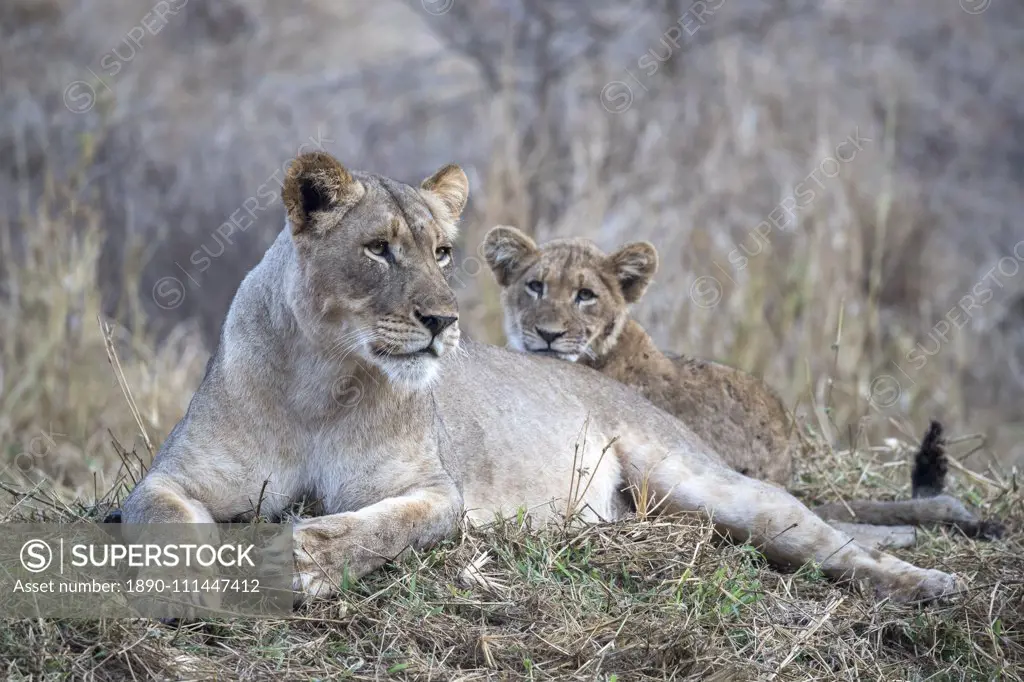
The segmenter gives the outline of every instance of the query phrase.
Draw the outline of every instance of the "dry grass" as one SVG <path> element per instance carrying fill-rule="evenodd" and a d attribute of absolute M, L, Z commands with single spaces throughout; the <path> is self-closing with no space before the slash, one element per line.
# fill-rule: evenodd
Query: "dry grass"
<path fill-rule="evenodd" d="M 442 546 L 391 565 L 335 598 L 302 607 L 291 620 L 208 621 L 174 626 L 148 621 L 8 621 L 0 631 L 0 655 L 9 678 L 277 679 L 281 677 L 320 679 L 768 679 L 1020 679 L 1024 663 L 1024 543 L 1024 494 L 1003 480 L 986 487 L 961 479 L 956 492 L 1009 522 L 1009 540 L 981 544 L 942 530 L 924 533 L 915 549 L 898 554 L 920 565 L 956 571 L 970 579 L 970 591 L 945 603 L 929 605 L 878 603 L 858 585 L 839 586 L 824 579 L 810 567 L 784 574 L 766 565 L 754 548 L 721 543 L 698 517 L 636 519 L 594 526 L 533 528 L 527 518 L 504 519 L 484 528 L 468 529 Z M 802 459 L 797 492 L 812 500 L 834 499 L 837 494 L 885 496 L 907 494 L 905 460 L 913 445 L 894 443 L 870 451 L 836 452 L 816 442 Z M 49 508 L 47 517 L 71 519 L 83 513 Z M 22 503 L 18 515 L 30 513 L 35 501 Z"/>
<path fill-rule="evenodd" d="M 101 244 L 104 238 L 101 219 L 90 209 L 88 197 L 80 198 L 74 186 L 50 184 L 36 214 L 24 226 L 0 225 L 0 243 L 5 253 L 20 252 L 22 256 L 0 263 L 0 403 L 1 478 L 25 485 L 43 482 L 74 498 L 94 493 L 112 487 L 120 461 L 110 444 L 111 433 L 130 443 L 137 438 L 141 447 L 146 431 L 159 443 L 183 412 L 200 378 L 208 353 L 197 335 L 183 326 L 158 346 L 145 330 L 141 313 L 132 309 L 124 310 L 122 326 L 106 319 L 99 281 Z M 139 410 L 138 420 L 127 408 L 118 373 L 129 386 Z M 113 372 L 106 353 L 108 339 L 118 350 L 122 365 L 120 373 Z M 125 300 L 137 305 L 137 293 L 128 290 Z"/>

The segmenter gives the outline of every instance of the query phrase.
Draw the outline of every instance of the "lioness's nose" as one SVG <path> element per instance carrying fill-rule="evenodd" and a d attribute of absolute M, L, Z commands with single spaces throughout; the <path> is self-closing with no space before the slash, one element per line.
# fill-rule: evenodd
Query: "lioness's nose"
<path fill-rule="evenodd" d="M 556 332 L 549 331 L 537 327 L 536 332 L 546 343 L 550 344 L 557 339 L 565 335 L 566 331 Z"/>
<path fill-rule="evenodd" d="M 458 317 L 454 316 L 430 315 L 422 315 L 418 310 L 415 313 L 416 318 L 431 332 L 434 337 L 452 324 L 457 321 Z"/>

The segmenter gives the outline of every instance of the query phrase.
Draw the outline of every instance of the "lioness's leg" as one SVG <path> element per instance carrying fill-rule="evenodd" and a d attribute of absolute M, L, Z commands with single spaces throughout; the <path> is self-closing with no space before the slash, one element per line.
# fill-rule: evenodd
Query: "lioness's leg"
<path fill-rule="evenodd" d="M 633 464 L 641 462 L 649 467 L 646 471 L 626 465 L 627 476 L 638 478 L 630 483 L 639 484 L 645 475 L 655 493 L 667 499 L 666 510 L 702 510 L 709 514 L 718 529 L 738 541 L 748 541 L 759 548 L 771 562 L 794 566 L 815 562 L 826 575 L 838 579 L 868 578 L 879 592 L 901 598 L 931 598 L 954 591 L 956 578 L 941 571 L 922 569 L 876 550 L 865 549 L 846 534 L 829 525 L 786 491 L 761 481 L 749 478 L 709 461 L 690 462 L 679 456 L 662 456 L 656 459 L 648 457 L 633 457 Z"/>
<path fill-rule="evenodd" d="M 457 491 L 428 489 L 388 498 L 356 511 L 334 514 L 305 520 L 296 524 L 293 536 L 296 572 L 294 590 L 313 596 L 324 596 L 335 592 L 346 578 L 359 578 L 399 555 L 408 548 L 423 549 L 442 539 L 456 529 L 462 513 L 462 500 Z"/>
<path fill-rule="evenodd" d="M 837 508 L 842 507 L 844 503 L 830 504 L 809 508 L 813 513 L 841 531 L 848 534 L 859 544 L 868 549 L 913 547 L 916 543 L 916 529 L 913 524 L 905 521 L 898 526 L 894 520 L 878 521 L 862 521 L 858 514 L 851 515 L 844 507 L 842 516 L 838 516 Z M 863 509 L 861 500 L 847 502 L 853 509 Z M 769 479 L 766 483 L 781 489 L 786 489 L 780 484 Z M 883 502 L 867 501 L 869 505 L 889 503 Z M 879 518 L 876 514 L 869 514 L 867 518 L 874 519 Z M 849 518 L 857 518 L 854 522 Z M 890 514 L 886 519 L 892 519 Z"/>
<path fill-rule="evenodd" d="M 218 534 L 212 513 L 206 505 L 188 495 L 181 486 L 155 473 L 143 478 L 125 501 L 122 510 L 123 534 L 125 540 L 132 542 L 152 542 L 147 528 L 148 524 L 185 524 L 177 531 L 179 540 L 202 544 L 217 544 Z M 186 592 L 142 595 L 139 599 L 140 614 L 151 614 L 155 612 L 190 618 L 199 615 L 207 615 L 218 610 L 221 602 L 220 595 L 215 592 L 198 591 Z M 198 580 L 210 574 L 213 569 L 181 568 L 181 578 Z M 152 575 L 143 567 L 136 577 L 143 580 Z M 165 574 L 159 573 L 158 577 L 165 578 Z"/>
<path fill-rule="evenodd" d="M 213 515 L 204 503 L 191 497 L 181 486 L 157 474 L 152 474 L 143 478 L 122 505 L 122 522 L 128 524 L 151 523 L 215 523 Z"/>
<path fill-rule="evenodd" d="M 917 537 L 916 528 L 911 525 L 874 525 L 828 520 L 829 525 L 848 535 L 861 546 L 870 549 L 893 548 L 904 548 L 913 547 L 916 543 Z"/>

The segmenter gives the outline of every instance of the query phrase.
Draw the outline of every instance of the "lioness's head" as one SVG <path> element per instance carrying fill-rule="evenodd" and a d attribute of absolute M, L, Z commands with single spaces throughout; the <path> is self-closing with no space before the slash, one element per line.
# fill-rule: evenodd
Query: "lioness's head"
<path fill-rule="evenodd" d="M 354 353 L 383 371 L 391 380 L 412 388 L 423 387 L 436 376 L 440 357 L 459 345 L 457 298 L 447 282 L 453 268 L 452 246 L 458 219 L 469 195 L 466 174 L 456 165 L 446 165 L 416 188 L 378 175 L 348 171 L 329 154 L 314 152 L 297 157 L 290 166 L 282 192 L 298 263 L 287 295 L 300 325 L 331 359 L 340 360 Z"/>
<path fill-rule="evenodd" d="M 550 354 L 566 360 L 596 359 L 613 347 L 628 317 L 628 305 L 640 299 L 657 268 L 657 252 L 651 244 L 643 242 L 629 244 L 607 256 L 591 242 L 583 239 L 558 239 L 539 247 L 529 237 L 513 227 L 498 226 L 485 236 L 483 253 L 502 290 L 501 296 L 505 317 L 505 331 L 510 346 L 521 351 Z"/>

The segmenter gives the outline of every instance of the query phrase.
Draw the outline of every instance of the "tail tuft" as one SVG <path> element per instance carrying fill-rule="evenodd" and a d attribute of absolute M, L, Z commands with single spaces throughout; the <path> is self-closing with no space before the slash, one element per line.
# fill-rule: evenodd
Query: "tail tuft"
<path fill-rule="evenodd" d="M 986 540 L 997 540 L 1002 538 L 1005 533 L 1005 525 L 998 521 L 990 520 L 979 522 L 976 538 Z"/>
<path fill-rule="evenodd" d="M 936 420 L 932 420 L 925 434 L 915 458 L 912 474 L 912 498 L 933 497 L 942 493 L 948 468 L 946 459 L 945 442 L 942 436 L 943 430 L 941 423 Z"/>

